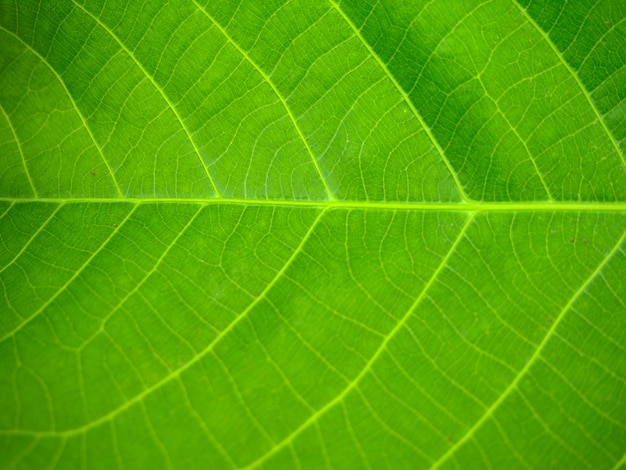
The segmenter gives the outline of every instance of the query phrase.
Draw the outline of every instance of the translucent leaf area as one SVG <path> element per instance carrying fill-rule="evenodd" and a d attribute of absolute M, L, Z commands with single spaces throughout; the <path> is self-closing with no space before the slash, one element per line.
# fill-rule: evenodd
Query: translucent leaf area
<path fill-rule="evenodd" d="M 516 469 L 617 469 L 626 467 L 626 3 L 622 0 L 272 0 L 0 0 L 0 469 Z"/>

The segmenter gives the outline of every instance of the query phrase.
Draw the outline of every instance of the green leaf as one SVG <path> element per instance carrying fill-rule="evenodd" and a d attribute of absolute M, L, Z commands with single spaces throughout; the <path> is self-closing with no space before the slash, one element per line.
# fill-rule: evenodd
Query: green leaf
<path fill-rule="evenodd" d="M 576 1 L 518 0 L 243 1 L 0 0 L 0 468 L 357 468 L 592 468 L 624 468 L 626 461 L 626 3 L 619 0 Z"/>

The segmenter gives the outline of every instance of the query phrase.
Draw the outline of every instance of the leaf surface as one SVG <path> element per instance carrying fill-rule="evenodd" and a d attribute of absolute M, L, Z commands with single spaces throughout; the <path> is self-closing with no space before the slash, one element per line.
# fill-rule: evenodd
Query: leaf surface
<path fill-rule="evenodd" d="M 0 0 L 0 467 L 9 468 L 621 468 L 626 459 L 626 3 L 614 0 L 567 2 L 521 0 L 465 1 L 233 1 L 179 0 L 165 2 Z"/>

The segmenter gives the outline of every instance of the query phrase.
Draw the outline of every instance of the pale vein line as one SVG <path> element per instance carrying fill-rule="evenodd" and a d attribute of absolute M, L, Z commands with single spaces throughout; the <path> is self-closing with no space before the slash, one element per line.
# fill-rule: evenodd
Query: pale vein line
<path fill-rule="evenodd" d="M 59 463 L 61 456 L 63 453 L 67 444 L 67 439 L 62 439 L 59 443 L 59 447 L 57 451 L 56 451 L 47 468 L 52 470 L 56 469 Z"/>
<path fill-rule="evenodd" d="M 592 468 L 592 466 L 585 456 L 581 454 L 559 435 L 558 430 L 554 425 L 542 418 L 542 414 L 532 402 L 530 398 L 526 397 L 524 393 L 520 392 L 519 395 L 526 407 L 531 412 L 533 417 L 537 420 L 544 431 L 547 434 L 562 447 L 577 458 L 585 463 L 588 468 Z M 594 438 L 585 430 L 584 425 L 581 426 L 579 422 L 571 417 L 566 415 L 566 424 L 559 426 L 563 428 L 571 426 L 577 428 L 577 433 L 582 433 L 592 445 L 606 457 L 613 458 L 607 451 L 605 447 Z M 505 437 L 505 431 L 501 429 L 498 423 L 498 427 L 502 437 Z M 558 406 L 559 411 L 565 413 L 562 406 Z M 545 389 L 538 387 L 544 393 L 546 393 Z"/>
<path fill-rule="evenodd" d="M 118 44 L 133 60 L 138 67 L 145 76 L 149 80 L 165 101 L 168 106 L 172 111 L 180 124 L 202 165 L 214 191 L 217 197 L 222 197 L 218 189 L 206 163 L 202 157 L 200 152 L 195 142 L 192 137 L 190 132 L 174 105 L 167 96 L 164 91 L 156 82 L 154 78 L 143 66 L 135 56 L 133 52 L 128 49 L 121 41 L 114 32 L 99 19 L 81 5 L 72 0 L 77 7 L 90 17 L 112 37 Z"/>
<path fill-rule="evenodd" d="M 464 201 L 470 201 L 471 199 L 465 192 L 456 172 L 445 155 L 443 150 L 433 134 L 430 128 L 423 119 L 406 92 L 391 73 L 388 68 L 361 34 L 354 24 L 337 3 L 333 0 L 328 0 L 329 2 L 342 17 L 351 28 L 355 34 L 360 40 L 369 53 L 376 61 L 395 87 L 399 92 L 415 116 L 437 150 L 455 182 L 461 196 Z"/>
<path fill-rule="evenodd" d="M 231 468 L 237 468 L 236 464 L 223 446 L 219 442 L 207 426 L 205 420 L 198 412 L 192 402 L 185 384 L 179 376 L 177 382 L 181 391 L 184 396 L 187 406 L 198 423 L 210 444 L 214 445 L 217 450 L 231 466 Z"/>
<path fill-rule="evenodd" d="M 35 319 L 37 317 L 62 293 L 66 290 L 69 285 L 78 277 L 97 255 L 105 248 L 108 243 L 118 231 L 117 229 L 112 231 L 109 235 L 91 255 L 87 259 L 66 282 L 63 286 L 62 286 L 44 303 L 32 314 L 18 326 L 1 337 L 0 338 L 0 343 L 14 335 Z M 132 214 L 139 206 L 135 204 L 119 225 L 122 226 L 129 219 Z M 61 206 L 59 206 L 53 215 L 59 210 Z"/>
<path fill-rule="evenodd" d="M 28 240 L 16 255 L 4 266 L 0 270 L 0 274 L 10 266 L 27 250 L 30 245 L 39 234 L 43 231 L 58 212 L 64 205 L 66 203 L 60 202 L 56 208 L 47 218 L 40 226 L 30 237 Z"/>
<path fill-rule="evenodd" d="M 134 288 L 127 292 L 107 314 L 101 321 L 98 330 L 91 334 L 89 338 L 84 342 L 80 348 L 81 351 L 85 346 L 89 344 L 99 335 L 105 332 L 105 327 L 111 317 L 135 294 L 141 295 L 140 290 L 147 280 L 156 272 L 170 252 L 177 243 L 179 239 L 183 236 L 202 211 L 204 207 L 200 207 L 195 211 L 193 215 L 179 231 L 169 244 L 168 244 L 154 264 L 151 269 L 147 270 L 140 281 L 135 284 Z M 160 318 L 167 328 L 180 340 L 186 343 L 190 350 L 195 352 L 194 348 L 186 341 L 177 334 L 163 318 Z M 148 301 L 144 298 L 149 307 L 158 314 Z M 146 342 L 152 347 L 152 343 L 145 337 Z M 159 361 L 165 366 L 159 356 Z M 138 204 L 135 208 L 140 206 Z"/>
<path fill-rule="evenodd" d="M 626 454 L 625 452 L 621 459 L 617 462 L 613 468 L 613 470 L 618 470 L 623 469 L 626 464 Z"/>
<path fill-rule="evenodd" d="M 8 205 L 5 210 L 0 213 L 0 221 L 4 218 L 7 213 L 12 209 L 15 204 L 14 202 L 12 203 L 8 203 Z M 7 201 L 2 201 L 5 202 Z"/>
<path fill-rule="evenodd" d="M 577 83 L 596 116 L 597 119 L 605 131 L 617 153 L 620 158 L 623 165 L 626 166 L 626 159 L 622 153 L 615 138 L 607 126 L 599 111 L 594 104 L 590 95 L 578 76 L 569 64 L 564 58 L 550 38 L 548 34 L 544 32 L 541 28 L 528 13 L 518 2 L 517 0 L 511 0 L 529 22 L 539 33 L 549 45 L 565 68 L 567 69 Z"/>
<path fill-rule="evenodd" d="M 612 24 L 610 28 L 600 37 L 586 55 L 584 59 L 580 64 L 578 68 L 582 70 L 585 65 L 587 61 L 594 53 L 598 46 L 598 45 L 602 44 L 606 37 L 613 33 L 616 29 L 619 26 L 626 21 L 626 16 L 619 21 L 618 23 Z M 596 86 L 592 92 L 598 87 Z M 574 43 L 573 40 L 570 45 Z M 601 83 L 599 84 L 603 83 L 604 79 Z"/>
<path fill-rule="evenodd" d="M 19 468 L 19 465 L 30 453 L 40 442 L 40 438 L 34 438 L 33 441 L 14 457 L 8 465 L 8 469 L 14 469 Z"/>
<path fill-rule="evenodd" d="M 343 391 L 312 415 L 288 436 L 269 451 L 244 468 L 249 469 L 255 468 L 267 461 L 270 457 L 274 455 L 287 445 L 291 445 L 296 437 L 311 425 L 315 423 L 327 412 L 336 405 L 343 402 L 343 400 L 350 392 L 356 388 L 365 375 L 371 371 L 374 364 L 387 349 L 387 345 L 406 324 L 431 287 L 448 264 L 449 260 L 456 251 L 456 249 L 464 237 L 467 230 L 476 215 L 471 213 L 467 218 L 456 239 L 431 276 L 413 303 L 404 315 L 381 343 L 370 359 L 361 371 Z"/>
<path fill-rule="evenodd" d="M 271 88 L 282 104 L 294 126 L 295 129 L 306 148 L 320 178 L 324 186 L 329 199 L 335 200 L 334 195 L 327 183 L 326 179 L 323 175 L 317 159 L 314 155 L 312 150 L 299 125 L 293 113 L 284 98 L 268 75 L 266 74 L 256 62 L 252 60 L 248 53 L 241 48 L 228 33 L 225 28 L 220 25 L 209 13 L 194 0 L 192 0 L 198 10 L 205 14 L 208 19 L 216 26 L 223 35 L 256 70 Z"/>
<path fill-rule="evenodd" d="M 109 163 L 105 157 L 101 148 L 97 142 L 86 120 L 62 78 L 46 59 L 32 47 L 11 31 L 1 26 L 0 29 L 5 31 L 19 41 L 29 50 L 44 63 L 53 74 L 59 82 L 73 106 L 81 121 L 85 129 L 101 157 L 111 177 L 117 193 L 118 197 L 122 198 L 123 194 L 120 188 L 114 173 Z"/>
<path fill-rule="evenodd" d="M 541 354 L 548 343 L 555 334 L 557 328 L 573 305 L 589 286 L 611 259 L 620 249 L 622 244 L 626 238 L 626 230 L 610 252 L 573 295 L 557 316 L 541 342 L 531 357 L 515 378 L 498 398 L 492 404 L 468 431 L 465 435 L 461 438 L 444 454 L 440 458 L 431 468 L 431 470 L 437 469 L 468 441 L 473 438 L 476 433 L 483 424 L 494 415 L 496 411 L 509 395 L 515 391 L 518 387 L 520 382 L 526 375 L 537 360 L 540 359 Z"/>
<path fill-rule="evenodd" d="M 218 343 L 230 333 L 267 294 L 290 267 L 309 239 L 318 224 L 327 210 L 323 209 L 317 216 L 290 257 L 258 296 L 206 347 L 186 363 L 174 370 L 166 376 L 131 399 L 124 404 L 88 424 L 64 431 L 46 431 L 0 430 L 0 435 L 21 435 L 41 437 L 67 437 L 85 432 L 111 420 L 136 403 L 141 402 L 144 398 L 170 381 L 179 377 L 185 371 L 198 362 L 211 352 Z"/>
<path fill-rule="evenodd" d="M 518 140 L 523 146 L 533 166 L 536 173 L 537 174 L 546 193 L 549 201 L 554 201 L 554 198 L 542 174 L 535 158 L 532 154 L 528 146 L 527 141 L 522 138 L 517 129 L 510 121 L 504 112 L 500 107 L 499 102 L 490 95 L 485 86 L 482 79 L 479 76 L 478 80 L 486 96 L 492 101 L 501 117 L 503 118 Z"/>
<path fill-rule="evenodd" d="M 23 166 L 35 198 L 36 200 L 39 196 L 29 171 L 23 152 L 23 150 L 14 127 L 8 114 L 0 103 L 0 110 L 5 117 L 17 146 L 22 162 Z"/>
<path fill-rule="evenodd" d="M 147 426 L 148 434 L 154 443 L 156 447 L 160 454 L 164 457 L 164 461 L 168 470 L 173 470 L 173 467 L 169 453 L 161 438 L 159 437 L 151 419 L 145 404 L 145 402 L 141 402 L 142 416 L 144 421 Z"/>
<path fill-rule="evenodd" d="M 184 203 L 206 205 L 227 205 L 285 207 L 304 208 L 309 207 L 335 209 L 363 209 L 383 211 L 421 211 L 454 212 L 540 212 L 548 213 L 563 212 L 599 212 L 603 213 L 618 212 L 626 212 L 626 202 L 551 202 L 547 201 L 529 202 L 473 202 L 469 203 L 409 202 L 360 201 L 296 200 L 274 200 L 268 199 L 252 200 L 236 198 L 186 198 L 182 199 L 170 198 L 150 198 L 128 197 L 122 201 L 138 204 L 179 204 Z M 21 203 L 82 203 L 87 202 L 107 204 L 111 203 L 118 204 L 119 200 L 103 198 L 42 198 L 35 200 L 16 198 L 0 198 L 0 202 Z"/>

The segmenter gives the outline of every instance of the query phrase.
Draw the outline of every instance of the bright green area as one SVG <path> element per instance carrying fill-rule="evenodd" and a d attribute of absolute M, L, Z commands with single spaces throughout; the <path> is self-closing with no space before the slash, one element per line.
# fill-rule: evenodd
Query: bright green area
<path fill-rule="evenodd" d="M 626 466 L 626 3 L 622 1 L 443 0 L 245 1 L 0 0 L 0 468 L 267 469 L 571 468 L 614 469 Z"/>

